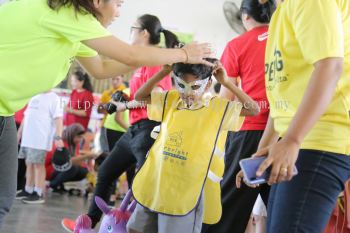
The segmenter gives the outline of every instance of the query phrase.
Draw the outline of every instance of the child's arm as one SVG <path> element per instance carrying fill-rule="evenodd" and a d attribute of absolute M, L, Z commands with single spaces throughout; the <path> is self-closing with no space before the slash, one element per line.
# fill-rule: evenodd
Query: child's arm
<path fill-rule="evenodd" d="M 135 93 L 134 100 L 127 102 L 116 102 L 112 100 L 110 102 L 114 104 L 117 108 L 117 112 L 122 112 L 128 109 L 146 108 L 148 103 L 149 105 L 151 102 L 151 92 L 161 92 L 162 88 L 156 86 L 158 82 L 159 82 L 171 72 L 171 66 L 165 65 L 167 66 L 164 66 L 162 70 L 161 70 L 153 76 L 145 83 L 141 86 L 139 90 Z"/>
<path fill-rule="evenodd" d="M 56 130 L 55 135 L 59 137 L 54 139 L 55 140 L 55 144 L 56 148 L 59 148 L 64 147 L 64 144 L 62 140 L 63 123 L 63 118 L 61 117 L 57 117 L 59 118 L 55 118 L 54 120 L 56 128 Z"/>
<path fill-rule="evenodd" d="M 80 110 L 71 108 L 67 106 L 64 109 L 66 113 L 68 113 L 81 117 L 86 117 L 87 115 L 86 111 L 84 110 Z"/>
<path fill-rule="evenodd" d="M 134 100 L 127 102 L 118 102 L 111 100 L 110 99 L 110 103 L 114 104 L 117 108 L 116 112 L 123 112 L 129 109 L 147 108 L 147 102 L 145 101 L 138 101 Z M 162 91 L 162 89 L 157 87 L 152 91 Z"/>
<path fill-rule="evenodd" d="M 250 97 L 231 82 L 230 81 L 227 76 L 226 72 L 221 63 L 218 63 L 216 68 L 214 71 L 214 75 L 218 82 L 219 82 L 234 94 L 243 105 L 243 107 L 240 115 L 243 116 L 254 116 L 259 114 L 260 110 L 260 108 L 258 104 Z"/>
<path fill-rule="evenodd" d="M 22 120 L 22 121 L 19 128 L 17 132 L 17 144 L 20 144 L 22 138 L 24 123 L 25 116 Z"/>
<path fill-rule="evenodd" d="M 161 70 L 157 73 L 144 84 L 141 87 L 136 93 L 135 96 L 135 100 L 144 102 L 151 103 L 151 93 L 156 86 L 158 82 L 159 82 L 165 77 L 170 74 L 171 70 L 172 70 L 171 66 L 167 65 L 165 66 L 164 66 L 162 70 Z"/>

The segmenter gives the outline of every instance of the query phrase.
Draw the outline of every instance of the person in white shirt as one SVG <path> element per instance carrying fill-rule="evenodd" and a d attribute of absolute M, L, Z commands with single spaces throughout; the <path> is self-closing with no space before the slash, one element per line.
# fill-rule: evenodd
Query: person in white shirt
<path fill-rule="evenodd" d="M 25 189 L 21 191 L 17 194 L 16 199 L 22 200 L 25 203 L 36 204 L 45 202 L 43 196 L 43 191 L 45 184 L 45 178 L 46 174 L 45 167 L 45 159 L 46 153 L 52 149 L 53 140 L 55 141 L 56 147 L 63 147 L 62 135 L 63 121 L 63 104 L 62 104 L 59 96 L 51 91 L 34 96 L 30 101 L 24 114 L 24 118 L 18 132 L 18 140 L 21 141 L 21 148 L 19 154 L 19 158 L 25 158 L 27 167 L 26 178 L 26 184 Z"/>

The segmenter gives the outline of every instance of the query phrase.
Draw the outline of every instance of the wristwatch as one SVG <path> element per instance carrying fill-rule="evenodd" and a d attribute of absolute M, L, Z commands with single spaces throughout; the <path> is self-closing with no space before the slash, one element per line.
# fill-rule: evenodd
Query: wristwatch
<path fill-rule="evenodd" d="M 55 135 L 54 138 L 55 141 L 61 140 L 63 138 L 61 136 L 57 135 Z"/>

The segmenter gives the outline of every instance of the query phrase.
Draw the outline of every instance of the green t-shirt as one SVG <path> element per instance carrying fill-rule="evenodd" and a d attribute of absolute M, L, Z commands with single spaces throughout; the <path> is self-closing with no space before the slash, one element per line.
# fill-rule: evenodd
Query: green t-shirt
<path fill-rule="evenodd" d="M 81 41 L 97 38 L 105 37 L 111 35 L 92 15 L 75 13 L 74 9 L 70 7 L 63 7 L 59 11 L 55 11 L 49 8 L 46 0 L 16 0 L 0 6 L 0 26 L 1 30 L 0 43 L 0 116 L 9 116 L 13 114 L 24 106 L 33 95 L 47 91 L 59 84 L 66 76 L 75 56 L 84 57 L 92 57 L 98 55 L 95 51 L 82 44 Z"/>
<path fill-rule="evenodd" d="M 126 130 L 119 125 L 115 120 L 115 114 L 117 113 L 112 113 L 114 114 L 107 115 L 107 116 L 104 123 L 104 128 L 109 129 L 120 132 L 126 132 Z M 122 111 L 122 116 L 125 122 L 128 122 L 129 120 L 129 116 L 128 118 L 129 112 L 130 111 L 124 111 L 123 113 Z"/>

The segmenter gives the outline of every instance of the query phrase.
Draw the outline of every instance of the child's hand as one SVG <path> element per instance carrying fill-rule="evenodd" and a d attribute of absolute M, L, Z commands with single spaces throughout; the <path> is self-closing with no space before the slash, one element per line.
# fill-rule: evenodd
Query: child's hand
<path fill-rule="evenodd" d="M 217 81 L 221 84 L 225 86 L 225 84 L 226 84 L 228 80 L 227 76 L 226 71 L 222 65 L 221 62 L 218 61 L 216 64 L 215 68 L 214 69 L 213 74 Z"/>
<path fill-rule="evenodd" d="M 62 139 L 58 140 L 55 140 L 55 144 L 56 148 L 63 148 L 64 147 L 64 143 Z"/>
<path fill-rule="evenodd" d="M 238 189 L 242 187 L 242 180 L 248 187 L 252 188 L 256 188 L 260 186 L 258 185 L 253 185 L 249 184 L 246 182 L 245 181 L 243 172 L 242 170 L 238 172 L 236 176 L 236 186 Z"/>

